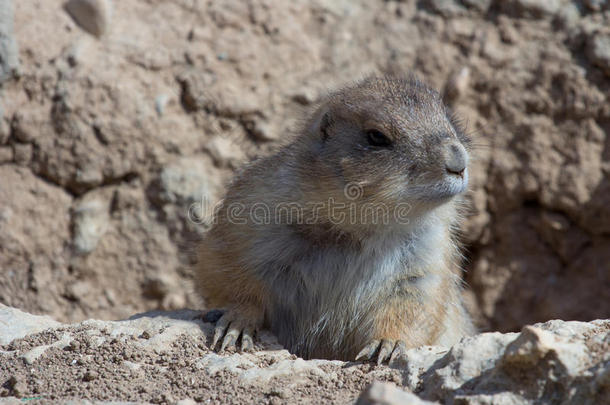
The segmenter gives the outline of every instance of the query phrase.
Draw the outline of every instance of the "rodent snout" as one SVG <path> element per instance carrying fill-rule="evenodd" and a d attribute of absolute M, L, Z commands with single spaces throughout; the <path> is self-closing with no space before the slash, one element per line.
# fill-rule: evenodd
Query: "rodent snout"
<path fill-rule="evenodd" d="M 467 166 L 468 160 L 468 155 L 466 150 L 461 144 L 456 142 L 453 142 L 445 146 L 445 168 L 447 172 L 452 175 L 456 175 L 462 177 Z"/>

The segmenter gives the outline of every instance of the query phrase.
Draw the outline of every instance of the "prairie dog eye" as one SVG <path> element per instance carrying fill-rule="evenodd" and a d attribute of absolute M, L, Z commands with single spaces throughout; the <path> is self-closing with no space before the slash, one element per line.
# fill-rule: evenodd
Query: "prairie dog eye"
<path fill-rule="evenodd" d="M 381 131 L 374 129 L 366 130 L 366 134 L 368 142 L 371 146 L 380 147 L 392 147 L 392 141 L 385 135 Z"/>

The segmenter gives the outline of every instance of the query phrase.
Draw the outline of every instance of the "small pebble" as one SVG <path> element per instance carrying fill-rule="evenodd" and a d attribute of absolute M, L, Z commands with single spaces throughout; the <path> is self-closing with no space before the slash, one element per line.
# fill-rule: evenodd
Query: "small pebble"
<path fill-rule="evenodd" d="M 158 115 L 161 116 L 163 115 L 165 108 L 169 99 L 169 97 L 165 94 L 159 94 L 155 99 L 155 109 Z"/>
<path fill-rule="evenodd" d="M 589 40 L 587 52 L 587 55 L 592 63 L 602 69 L 607 76 L 610 76 L 610 35 L 592 34 Z"/>
<path fill-rule="evenodd" d="M 83 379 L 83 380 L 89 382 L 94 380 L 98 378 L 99 377 L 99 373 L 93 370 L 89 370 L 84 374 Z"/>
<path fill-rule="evenodd" d="M 64 7 L 67 12 L 80 27 L 91 34 L 99 38 L 108 30 L 112 14 L 112 4 L 110 0 L 69 0 Z"/>
<path fill-rule="evenodd" d="M 443 98 L 445 102 L 451 104 L 458 100 L 465 92 L 468 89 L 470 81 L 470 69 L 467 67 L 463 67 L 452 74 L 447 81 L 444 90 L 443 94 Z"/>

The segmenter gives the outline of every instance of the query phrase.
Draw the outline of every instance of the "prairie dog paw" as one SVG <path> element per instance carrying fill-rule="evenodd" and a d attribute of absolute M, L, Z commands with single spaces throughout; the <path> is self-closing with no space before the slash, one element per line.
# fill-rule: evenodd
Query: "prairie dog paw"
<path fill-rule="evenodd" d="M 403 356 L 406 351 L 406 345 L 404 341 L 400 340 L 384 339 L 374 340 L 368 344 L 356 355 L 355 360 L 373 361 L 375 358 L 378 365 L 386 362 L 390 363 L 396 358 Z"/>
<path fill-rule="evenodd" d="M 226 349 L 238 348 L 242 351 L 254 351 L 254 337 L 256 332 L 260 325 L 258 321 L 246 317 L 235 311 L 228 311 L 222 312 L 217 310 L 213 310 L 204 315 L 204 319 L 208 320 L 216 323 L 212 343 L 210 347 L 213 351 L 219 342 L 221 342 L 219 350 L 220 353 Z M 240 341 L 240 347 L 236 346 L 239 339 Z"/>

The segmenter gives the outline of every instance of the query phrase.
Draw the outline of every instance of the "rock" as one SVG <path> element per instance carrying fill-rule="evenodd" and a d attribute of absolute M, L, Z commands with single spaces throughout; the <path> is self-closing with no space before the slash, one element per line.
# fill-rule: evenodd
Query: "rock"
<path fill-rule="evenodd" d="M 591 35 L 588 40 L 587 55 L 591 62 L 595 65 L 601 68 L 604 73 L 608 76 L 610 76 L 610 35 L 606 34 L 597 33 Z"/>
<path fill-rule="evenodd" d="M 302 105 L 310 105 L 314 103 L 317 99 L 317 94 L 316 90 L 311 87 L 303 87 L 299 90 L 294 92 L 291 96 L 292 100 Z"/>
<path fill-rule="evenodd" d="M 0 145 L 5 145 L 7 142 L 11 134 L 11 130 L 4 113 L 4 108 L 1 101 L 0 102 Z"/>
<path fill-rule="evenodd" d="M 586 347 L 583 343 L 570 343 L 567 338 L 561 338 L 550 332 L 530 326 L 525 326 L 517 339 L 509 344 L 506 349 L 502 358 L 503 365 L 506 367 L 516 367 L 535 368 L 543 360 L 548 361 L 549 357 L 554 359 L 557 364 L 561 365 L 561 369 L 573 376 L 578 375 L 584 368 L 590 356 Z"/>
<path fill-rule="evenodd" d="M 502 392 L 491 395 L 489 394 L 463 395 L 455 395 L 453 403 L 458 404 L 481 405 L 517 405 L 530 404 L 531 402 L 527 399 L 513 392 Z"/>
<path fill-rule="evenodd" d="M 15 143 L 13 146 L 13 158 L 16 163 L 23 166 L 27 166 L 31 162 L 33 154 L 33 146 L 30 144 L 24 144 Z"/>
<path fill-rule="evenodd" d="M 182 399 L 176 402 L 176 405 L 196 405 L 197 403 L 197 402 L 190 398 L 184 398 L 186 399 Z"/>
<path fill-rule="evenodd" d="M 279 135 L 274 127 L 266 120 L 258 118 L 253 120 L 250 124 L 249 130 L 256 139 L 260 141 L 274 141 L 278 139 Z"/>
<path fill-rule="evenodd" d="M 423 371 L 431 368 L 434 363 L 446 355 L 448 349 L 438 346 L 424 346 L 407 350 L 406 357 L 396 357 L 390 365 L 391 367 L 403 370 L 404 374 L 404 383 L 407 388 L 412 391 L 418 390 Z"/>
<path fill-rule="evenodd" d="M 93 381 L 99 377 L 99 373 L 94 370 L 87 370 L 83 377 L 83 381 L 88 382 L 89 382 Z"/>
<path fill-rule="evenodd" d="M 90 192 L 77 202 L 76 202 L 72 212 L 73 242 L 73 246 L 77 254 L 87 254 L 93 251 L 107 230 L 110 222 L 109 214 L 110 206 L 110 200 L 98 192 Z"/>
<path fill-rule="evenodd" d="M 210 166 L 205 157 L 182 157 L 164 166 L 161 170 L 155 182 L 153 199 L 161 204 L 169 204 L 180 205 L 186 208 L 190 204 L 204 200 L 214 203 L 218 196 L 218 180 L 212 176 L 213 170 Z"/>
<path fill-rule="evenodd" d="M 449 351 L 444 357 L 433 364 L 422 378 L 427 383 L 422 397 L 438 399 L 446 397 L 457 390 L 468 381 L 480 375 L 485 375 L 496 366 L 497 361 L 501 358 L 503 348 L 516 337 L 516 334 L 485 333 L 478 335 L 464 338 Z"/>
<path fill-rule="evenodd" d="M 492 0 L 462 0 L 462 3 L 468 7 L 476 10 L 482 13 L 486 13 L 489 9 L 490 5 L 491 7 Z"/>
<path fill-rule="evenodd" d="M 180 287 L 173 276 L 165 274 L 158 274 L 148 277 L 143 283 L 142 288 L 142 292 L 145 297 L 156 300 L 160 303 L 159 307 L 164 310 L 173 310 L 183 308 L 186 304 L 184 296 L 180 292 Z"/>
<path fill-rule="evenodd" d="M 14 24 L 13 20 L 14 16 L 13 0 L 0 0 L 0 84 L 8 78 L 17 74 L 19 67 L 19 54 L 17 44 L 14 36 L 13 29 Z"/>
<path fill-rule="evenodd" d="M 610 359 L 609 352 L 592 354 L 586 344 L 594 334 L 598 339 L 607 340 L 610 335 L 607 328 L 610 324 L 609 320 L 586 323 L 555 321 L 524 327 L 520 334 L 484 334 L 464 339 L 452 348 L 446 356 L 433 365 L 422 377 L 423 391 L 420 396 L 427 399 L 441 400 L 447 402 L 448 398 L 461 403 L 520 403 L 533 400 L 545 402 L 551 398 L 562 398 L 561 403 L 581 403 L 594 404 L 602 400 L 606 394 L 602 391 L 594 391 L 592 387 L 599 385 L 597 377 L 605 372 L 591 373 L 590 369 L 603 370 Z"/>
<path fill-rule="evenodd" d="M 7 142 L 10 136 L 10 130 L 9 126 L 5 121 L 5 120 L 0 119 L 0 145 L 5 145 Z"/>
<path fill-rule="evenodd" d="M 22 397 L 27 390 L 27 386 L 25 380 L 21 377 L 11 376 L 6 382 L 6 387 L 10 390 L 10 394 L 18 397 Z"/>
<path fill-rule="evenodd" d="M 222 181 L 217 175 L 208 156 L 199 157 L 184 157 L 173 161 L 163 167 L 157 177 L 151 184 L 148 190 L 148 195 L 152 202 L 163 211 L 164 216 L 174 237 L 182 237 L 192 241 L 192 233 L 199 234 L 205 232 L 211 224 L 222 186 Z M 163 295 L 163 308 L 168 309 L 179 308 L 180 298 L 170 295 Z"/>
<path fill-rule="evenodd" d="M 35 363 L 40 357 L 44 355 L 47 350 L 53 348 L 63 349 L 69 346 L 72 341 L 72 337 L 68 334 L 64 334 L 61 339 L 51 344 L 37 346 L 23 354 L 20 358 L 23 358 L 27 364 L 31 365 Z"/>
<path fill-rule="evenodd" d="M 87 42 L 80 40 L 73 44 L 68 47 L 65 52 L 64 55 L 70 67 L 75 67 L 82 63 L 84 55 L 86 52 Z"/>
<path fill-rule="evenodd" d="M 169 96 L 165 94 L 159 94 L 155 99 L 155 109 L 158 115 L 162 116 L 165 110 L 165 108 L 169 100 Z"/>
<path fill-rule="evenodd" d="M 437 404 L 437 402 L 433 402 L 422 400 L 414 394 L 401 390 L 394 384 L 390 383 L 374 382 L 365 389 L 356 401 L 355 405 L 401 405 L 403 404 L 418 405 Z"/>
<path fill-rule="evenodd" d="M 184 106 L 190 111 L 205 110 L 209 111 L 219 116 L 229 118 L 237 118 L 261 113 L 261 105 L 257 101 L 255 95 L 250 91 L 244 91 L 228 72 L 223 72 L 222 75 L 215 75 L 208 72 L 201 73 L 195 72 L 187 72 L 177 77 L 182 86 L 182 94 L 181 98 Z M 226 73 L 228 76 L 224 77 Z"/>
<path fill-rule="evenodd" d="M 430 0 L 429 3 L 432 10 L 441 15 L 445 17 L 452 17 L 461 15 L 465 14 L 466 10 L 457 0 Z"/>
<path fill-rule="evenodd" d="M 214 352 L 208 346 L 215 326 L 201 320 L 201 312 L 189 310 L 167 312 L 153 311 L 136 315 L 121 321 L 89 320 L 74 324 L 62 324 L 0 305 L 0 374 L 15 377 L 0 389 L 2 395 L 36 396 L 36 378 L 48 381 L 44 393 L 60 401 L 64 398 L 121 401 L 137 398 L 140 402 L 160 402 L 154 398 L 185 398 L 184 388 L 198 402 L 215 399 L 221 402 L 300 402 L 349 402 L 362 385 L 368 386 L 357 399 L 357 404 L 430 404 L 435 403 L 512 404 L 548 402 L 590 404 L 605 403 L 610 378 L 610 319 L 587 322 L 566 322 L 557 320 L 525 327 L 521 333 L 485 333 L 463 339 L 452 347 L 422 347 L 408 350 L 401 362 L 390 366 L 325 360 L 306 360 L 298 358 L 282 348 L 268 331 L 259 331 L 255 342 L 256 350 L 250 353 Z M 155 372 L 155 385 L 151 386 L 148 374 Z M 23 382 L 16 391 L 16 381 Z"/>
<path fill-rule="evenodd" d="M 31 334 L 37 333 L 49 328 L 61 326 L 59 322 L 53 320 L 46 316 L 37 316 L 26 313 L 14 308 L 8 307 L 0 303 L 0 345 L 6 345 L 16 339 L 19 339 Z"/>
<path fill-rule="evenodd" d="M 34 131 L 35 127 L 33 124 L 33 120 L 31 116 L 28 112 L 18 111 L 13 115 L 11 123 L 11 131 L 13 135 L 18 142 L 24 143 L 28 143 L 34 140 L 36 135 Z"/>
<path fill-rule="evenodd" d="M 142 162 L 150 141 L 142 133 L 151 130 L 147 127 L 154 116 L 154 110 L 138 113 L 141 121 L 137 128 L 128 129 L 125 118 L 121 114 L 128 114 L 129 109 L 134 115 L 137 103 L 124 103 L 122 92 L 128 93 L 130 85 L 111 86 L 102 92 L 108 95 L 102 97 L 96 108 L 87 100 L 89 96 L 79 90 L 74 81 L 62 82 L 63 91 L 56 91 L 51 108 L 51 118 L 47 113 L 39 111 L 29 114 L 33 119 L 25 121 L 29 131 L 37 134 L 33 143 L 35 152 L 33 156 L 31 168 L 38 175 L 78 196 L 105 184 L 115 184 L 128 181 L 138 177 Z M 91 117 L 105 115 L 103 120 L 96 120 Z M 99 89 L 90 92 L 99 94 Z"/>
<path fill-rule="evenodd" d="M 324 360 L 312 360 L 306 361 L 300 358 L 294 359 L 290 358 L 285 360 L 276 361 L 270 366 L 264 369 L 256 368 L 252 368 L 240 374 L 240 379 L 247 384 L 251 385 L 263 383 L 268 383 L 274 380 L 284 377 L 288 377 L 296 382 L 306 380 L 314 376 L 324 379 L 329 377 L 319 366 L 333 364 L 333 362 Z M 284 355 L 289 357 L 289 353 L 285 351 Z M 341 362 L 336 362 L 335 365 L 341 364 Z"/>
<path fill-rule="evenodd" d="M 217 165 L 224 167 L 237 167 L 243 162 L 245 157 L 243 153 L 240 149 L 235 147 L 236 143 L 232 139 L 227 136 L 223 136 L 217 135 L 208 142 L 205 147 L 212 157 Z"/>
<path fill-rule="evenodd" d="M 64 293 L 66 297 L 72 300 L 80 302 L 86 305 L 88 297 L 92 296 L 93 290 L 91 285 L 88 281 L 84 280 L 79 280 L 74 282 L 67 285 Z"/>
<path fill-rule="evenodd" d="M 13 161 L 13 149 L 9 146 L 0 146 L 0 164 L 7 163 Z"/>
<path fill-rule="evenodd" d="M 606 322 L 602 320 L 595 320 L 590 322 L 570 321 L 553 320 L 542 323 L 538 323 L 533 325 L 534 328 L 543 329 L 543 330 L 552 332 L 553 334 L 567 339 L 571 338 L 582 339 L 597 329 L 604 326 Z M 525 327 L 529 329 L 531 327 Z"/>
<path fill-rule="evenodd" d="M 515 13 L 518 17 L 533 18 L 547 18 L 555 15 L 560 9 L 562 5 L 562 0 L 548 0 L 544 1 L 532 0 L 510 0 L 502 2 L 501 7 L 510 14 Z"/>
<path fill-rule="evenodd" d="M 158 277 L 150 278 L 144 282 L 143 293 L 147 296 L 154 299 L 162 299 L 171 292 L 172 288 L 177 287 L 173 285 L 172 280 L 162 275 L 156 276 Z"/>
<path fill-rule="evenodd" d="M 237 354 L 233 354 L 229 356 L 220 356 L 214 353 L 210 353 L 196 362 L 195 367 L 201 369 L 208 374 L 213 376 L 223 371 L 228 371 L 236 374 L 240 374 L 256 365 L 245 356 Z"/>
<path fill-rule="evenodd" d="M 610 8 L 610 2 L 607 1 L 609 0 L 584 0 L 583 2 L 590 10 L 595 11 L 599 11 Z"/>
<path fill-rule="evenodd" d="M 112 5 L 111 0 L 69 0 L 64 4 L 65 9 L 79 26 L 91 34 L 97 37 L 101 37 L 108 29 L 112 18 Z"/>
<path fill-rule="evenodd" d="M 446 103 L 453 104 L 467 91 L 470 84 L 470 69 L 466 66 L 457 70 L 451 74 L 446 83 L 443 92 L 443 98 Z"/>
<path fill-rule="evenodd" d="M 561 7 L 557 15 L 557 20 L 560 26 L 565 30 L 569 32 L 573 35 L 578 35 L 578 24 L 582 17 L 580 8 L 577 3 L 571 2 Z"/>

